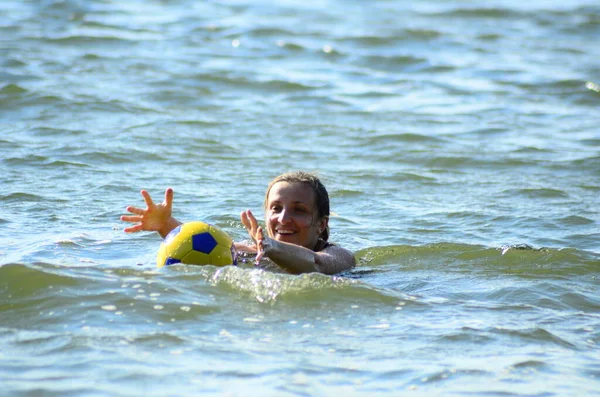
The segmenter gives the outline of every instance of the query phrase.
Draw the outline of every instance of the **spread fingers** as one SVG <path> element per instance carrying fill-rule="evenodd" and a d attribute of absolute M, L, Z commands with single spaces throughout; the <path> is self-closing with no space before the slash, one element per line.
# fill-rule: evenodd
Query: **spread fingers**
<path fill-rule="evenodd" d="M 145 210 L 135 207 L 128 206 L 127 208 L 126 206 L 126 211 L 127 211 L 134 214 L 139 215 L 143 215 L 143 214 Z"/>
<path fill-rule="evenodd" d="M 137 215 L 133 216 L 124 215 L 119 218 L 123 221 L 130 222 L 139 222 L 141 221 L 141 217 Z"/>
<path fill-rule="evenodd" d="M 150 195 L 149 194 L 146 190 L 141 190 L 141 195 L 142 195 L 147 206 L 150 207 L 154 205 L 153 200 L 152 200 Z"/>

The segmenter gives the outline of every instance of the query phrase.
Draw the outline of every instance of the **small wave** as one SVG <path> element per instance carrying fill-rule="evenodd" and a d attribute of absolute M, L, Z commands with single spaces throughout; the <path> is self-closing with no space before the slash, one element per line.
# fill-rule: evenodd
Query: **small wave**
<path fill-rule="evenodd" d="M 282 40 L 278 40 L 277 43 L 278 46 L 287 50 L 295 51 L 299 52 L 302 51 L 306 51 L 307 49 L 305 46 L 299 43 Z"/>
<path fill-rule="evenodd" d="M 72 337 L 63 333 L 58 334 L 50 332 L 31 331 L 25 330 L 20 330 L 18 331 L 10 331 L 19 337 L 16 337 L 13 342 L 15 348 L 24 351 L 35 351 L 36 356 L 52 355 L 58 352 L 62 352 L 72 347 Z"/>
<path fill-rule="evenodd" d="M 411 173 L 404 172 L 400 173 L 394 173 L 390 179 L 397 182 L 400 181 L 410 181 L 431 182 L 436 182 L 438 178 L 426 176 L 414 173 Z"/>
<path fill-rule="evenodd" d="M 495 42 L 499 40 L 503 37 L 503 35 L 498 33 L 483 33 L 485 34 L 480 34 L 476 37 L 480 40 L 485 41 L 490 41 Z"/>
<path fill-rule="evenodd" d="M 378 70 L 394 72 L 398 72 L 399 68 L 420 65 L 428 66 L 429 64 L 426 59 L 407 55 L 394 55 L 390 56 L 376 55 L 369 55 L 367 56 L 362 56 L 355 61 L 355 63 L 373 70 Z"/>
<path fill-rule="evenodd" d="M 298 92 L 305 92 L 319 88 L 323 85 L 322 82 L 313 82 L 309 80 L 303 81 L 296 81 L 279 78 L 268 79 L 264 79 L 259 76 L 243 76 L 235 74 L 226 75 L 222 73 L 220 74 L 210 73 L 212 74 L 206 74 L 199 78 L 210 81 L 221 83 L 225 83 L 233 85 L 237 88 L 254 88 L 268 92 L 280 92 L 285 93 Z M 288 76 L 281 76 L 287 78 Z"/>
<path fill-rule="evenodd" d="M 548 367 L 547 363 L 537 360 L 528 360 L 524 361 L 518 362 L 510 366 L 513 368 L 522 369 L 527 368 L 525 369 L 530 369 L 532 368 L 538 370 L 543 369 Z"/>
<path fill-rule="evenodd" d="M 572 161 L 572 164 L 580 169 L 584 170 L 589 170 L 593 174 L 600 175 L 600 156 L 591 156 L 583 158 Z"/>
<path fill-rule="evenodd" d="M 0 149 L 5 150 L 11 150 L 16 149 L 21 147 L 21 145 L 19 142 L 6 140 L 4 139 L 0 139 Z M 0 132 L 1 134 L 1 130 Z"/>
<path fill-rule="evenodd" d="M 14 157 L 9 157 L 4 160 L 8 164 L 17 166 L 20 165 L 43 165 L 47 160 L 48 162 L 48 157 L 39 155 L 24 155 L 26 156 Z"/>
<path fill-rule="evenodd" d="M 33 202 L 34 203 L 45 201 L 45 197 L 34 194 L 22 192 L 17 192 L 4 195 L 0 195 L 0 202 L 11 203 Z"/>
<path fill-rule="evenodd" d="M 469 136 L 485 138 L 496 135 L 503 135 L 510 131 L 506 128 L 491 127 L 486 128 L 478 128 L 466 131 L 459 134 L 461 136 Z"/>
<path fill-rule="evenodd" d="M 23 60 L 10 57 L 8 57 L 0 60 L 0 65 L 1 65 L 7 68 L 13 68 L 17 69 L 22 67 L 27 66 L 27 62 L 23 61 Z M 13 75 L 12 75 L 12 76 L 17 78 L 20 79 L 24 77 L 20 75 L 17 76 Z M 4 73 L 0 71 L 0 75 L 4 75 Z"/>
<path fill-rule="evenodd" d="M 596 223 L 596 221 L 592 219 L 582 216 L 573 215 L 565 217 L 564 217 L 558 220 L 566 226 L 581 225 L 591 225 Z"/>
<path fill-rule="evenodd" d="M 356 197 L 364 195 L 364 192 L 360 190 L 344 189 L 340 189 L 331 193 L 330 196 L 334 198 L 343 197 Z"/>
<path fill-rule="evenodd" d="M 293 37 L 295 34 L 295 32 L 277 27 L 272 27 L 260 26 L 258 27 L 250 28 L 243 34 L 252 37 L 256 37 L 260 38 L 267 37 L 274 37 L 278 38 L 283 37 Z"/>
<path fill-rule="evenodd" d="M 543 328 L 538 327 L 526 329 L 514 329 L 510 328 L 497 327 L 489 330 L 489 332 L 496 334 L 535 342 L 543 344 L 547 343 L 569 348 L 576 348 L 576 345 Z"/>
<path fill-rule="evenodd" d="M 382 134 L 374 135 L 368 137 L 370 143 L 375 143 L 373 144 L 382 143 L 387 144 L 390 142 L 424 142 L 428 143 L 437 142 L 441 142 L 445 141 L 441 138 L 434 136 L 412 133 L 390 133 L 386 134 Z"/>
<path fill-rule="evenodd" d="M 471 304 L 475 307 L 486 307 L 491 306 L 490 308 L 497 311 L 522 310 L 530 310 L 534 308 L 538 308 L 554 310 L 566 310 L 570 309 L 581 310 L 585 310 L 591 306 L 582 305 L 580 301 L 572 300 L 571 303 L 564 301 L 560 293 L 560 287 L 551 282 L 541 282 L 534 287 L 527 284 L 496 288 L 491 288 L 487 291 L 472 294 L 470 298 L 477 298 L 477 304 Z"/>
<path fill-rule="evenodd" d="M 355 179 L 359 181 L 365 178 L 370 179 L 376 179 L 382 181 L 396 182 L 401 181 L 412 181 L 431 182 L 435 182 L 437 179 L 433 177 L 418 174 L 414 173 L 404 172 L 400 172 L 385 174 L 380 173 L 382 172 L 374 173 L 362 172 L 357 172 L 347 178 L 352 180 Z M 384 156 L 379 157 L 383 158 Z"/>
<path fill-rule="evenodd" d="M 549 149 L 545 148 L 541 148 L 530 146 L 525 146 L 512 151 L 513 153 L 526 154 L 550 153 L 554 153 L 554 150 Z"/>
<path fill-rule="evenodd" d="M 527 188 L 523 189 L 512 189 L 506 190 L 502 193 L 512 197 L 516 196 L 520 196 L 528 198 L 568 198 L 569 196 L 567 192 L 561 190 L 549 188 Z"/>
<path fill-rule="evenodd" d="M 11 83 L 12 84 L 7 84 L 0 88 L 0 95 L 5 95 L 9 96 L 18 95 L 28 92 L 28 90 L 24 88 L 17 84 Z"/>
<path fill-rule="evenodd" d="M 263 304 L 283 304 L 295 306 L 319 306 L 325 301 L 331 302 L 331 305 L 359 305 L 363 307 L 372 305 L 395 306 L 399 304 L 421 304 L 413 298 L 400 292 L 377 287 L 367 284 L 356 278 L 343 276 L 327 276 L 315 273 L 299 275 L 299 276 L 272 272 L 245 266 L 236 267 L 231 265 L 227 267 L 176 265 L 169 268 L 169 273 L 162 273 L 168 283 L 174 278 L 178 279 L 183 285 L 199 277 L 204 282 L 217 288 L 218 293 L 235 300 L 251 300 Z"/>
<path fill-rule="evenodd" d="M 400 292 L 370 285 L 355 277 L 329 276 L 313 273 L 298 276 L 271 272 L 251 267 L 227 267 L 176 265 L 163 272 L 133 268 L 113 269 L 87 264 L 83 266 L 67 266 L 38 262 L 33 264 L 11 263 L 0 266 L 0 290 L 10 298 L 10 305 L 22 307 L 32 304 L 38 305 L 53 296 L 57 300 L 56 305 L 71 304 L 73 294 L 77 295 L 77 291 L 86 291 L 87 298 L 81 300 L 93 306 L 102 301 L 106 311 L 119 311 L 133 298 L 150 304 L 173 307 L 179 312 L 179 307 L 189 305 L 203 296 L 210 297 L 216 294 L 224 299 L 233 300 L 253 301 L 263 304 L 283 304 L 295 306 L 319 306 L 325 301 L 344 306 L 354 305 L 395 307 L 399 304 L 408 305 L 423 304 Z M 70 240 L 58 242 L 64 246 L 80 249 L 79 243 Z M 199 310 L 214 311 L 210 303 L 205 302 Z M 177 301 L 171 300 L 169 291 L 178 291 Z M 115 294 L 111 299 L 102 299 L 100 295 Z M 152 303 L 154 295 L 161 296 L 160 302 Z M 181 316 L 188 310 L 183 308 Z"/>
<path fill-rule="evenodd" d="M 384 247 L 376 247 L 360 250 L 355 254 L 362 266 L 367 266 L 375 270 L 395 265 L 398 269 L 409 270 L 432 270 L 439 269 L 442 262 L 444 272 L 469 272 L 476 274 L 480 272 L 501 274 L 505 273 L 527 276 L 537 275 L 541 276 L 586 275 L 598 273 L 600 264 L 600 254 L 574 249 L 534 248 L 526 244 L 516 244 L 494 248 L 482 246 L 448 243 L 438 243 L 422 246 L 401 245 Z"/>
<path fill-rule="evenodd" d="M 592 147 L 600 147 L 600 139 L 592 138 L 588 139 L 584 139 L 579 141 L 581 144 Z"/>
<path fill-rule="evenodd" d="M 377 303 L 397 304 L 399 300 L 397 294 L 390 294 L 365 284 L 355 279 L 344 277 L 332 277 L 319 274 L 308 274 L 297 276 L 269 272 L 264 270 L 256 269 L 245 269 L 233 267 L 228 267 L 217 270 L 208 281 L 219 285 L 223 284 L 228 288 L 232 288 L 246 294 L 250 294 L 253 298 L 262 303 L 280 301 L 296 304 L 309 305 L 313 303 L 317 304 L 325 299 L 334 302 L 346 301 L 366 303 L 370 301 Z"/>
<path fill-rule="evenodd" d="M 488 343 L 494 338 L 485 333 L 481 332 L 481 330 L 477 328 L 473 328 L 468 326 L 463 326 L 459 330 L 447 333 L 440 335 L 438 339 L 442 341 L 459 342 Z"/>
<path fill-rule="evenodd" d="M 201 128 L 220 127 L 224 125 L 230 124 L 230 122 L 226 120 L 187 120 L 178 120 L 173 122 L 169 122 L 165 123 L 167 126 L 171 124 L 174 126 L 182 126 L 194 128 L 194 129 Z"/>
<path fill-rule="evenodd" d="M 115 151 L 109 152 L 105 151 L 86 151 L 79 153 L 82 157 L 86 159 L 87 165 L 92 164 L 124 164 L 129 163 L 135 161 L 130 158 L 130 154 L 136 150 L 131 150 L 119 152 Z"/>
<path fill-rule="evenodd" d="M 90 165 L 85 163 L 72 161 L 62 160 L 55 160 L 47 163 L 46 166 L 48 168 L 56 168 L 63 169 L 72 167 L 77 168 L 83 168 L 90 167 Z"/>
<path fill-rule="evenodd" d="M 359 47 L 371 49 L 375 47 L 393 47 L 397 46 L 399 41 L 430 40 L 438 38 L 443 35 L 440 31 L 431 29 L 408 28 L 397 32 L 393 35 L 365 35 L 340 38 L 339 42 Z"/>
<path fill-rule="evenodd" d="M 153 30 L 146 28 L 153 25 L 144 26 L 144 27 L 125 26 L 114 23 L 110 23 L 106 21 L 94 20 L 90 20 L 84 19 L 78 26 L 78 28 L 84 31 L 87 30 L 92 30 L 96 32 L 103 30 L 107 33 L 109 32 L 113 32 L 118 35 L 123 34 L 127 35 L 131 34 L 152 35 L 151 37 L 156 37 L 157 32 Z M 92 35 L 90 36 L 94 37 L 97 35 Z"/>
<path fill-rule="evenodd" d="M 481 169 L 491 168 L 495 169 L 502 168 L 511 168 L 532 165 L 536 165 L 536 162 L 532 159 L 528 159 L 492 158 L 487 159 L 467 156 L 455 155 L 457 156 L 436 156 L 423 159 L 421 158 L 416 158 L 412 161 L 420 163 L 425 162 L 427 167 L 437 169 L 441 168 L 445 170 L 450 169 L 472 169 L 483 168 Z"/>
<path fill-rule="evenodd" d="M 489 7 L 483 7 L 479 8 L 475 7 L 476 8 L 456 8 L 443 11 L 439 11 L 428 13 L 428 15 L 452 18 L 486 18 L 495 19 L 518 18 L 522 16 L 523 14 L 514 10 L 505 8 Z"/>
<path fill-rule="evenodd" d="M 28 265 L 19 263 L 10 263 L 5 265 L 0 266 L 0 278 L 1 282 L 4 286 L 4 292 L 8 298 L 13 302 L 17 302 L 21 299 L 33 296 L 37 296 L 41 299 L 54 293 L 54 287 L 57 290 L 61 287 L 71 286 L 77 284 L 76 278 L 66 275 L 62 267 L 45 263 L 36 263 Z"/>
<path fill-rule="evenodd" d="M 87 163 L 74 160 L 70 160 L 62 158 L 57 158 L 35 155 L 28 155 L 23 157 L 10 157 L 5 160 L 7 163 L 13 166 L 24 166 L 28 167 L 35 166 L 43 166 L 47 169 L 55 168 L 59 169 L 72 168 L 83 168 L 91 166 Z M 63 147 L 61 148 L 57 148 L 55 157 L 62 157 L 64 154 L 69 152 L 69 148 Z M 87 156 L 79 156 L 79 152 L 77 158 L 87 159 Z"/>
<path fill-rule="evenodd" d="M 442 36 L 444 34 L 438 30 L 429 29 L 423 28 L 410 28 L 405 30 L 405 33 L 412 39 L 424 39 L 428 40 L 437 38 Z"/>
<path fill-rule="evenodd" d="M 30 131 L 37 136 L 46 137 L 79 137 L 88 133 L 84 130 L 76 130 L 61 128 L 56 128 L 44 126 L 45 127 L 36 127 L 31 129 Z"/>
<path fill-rule="evenodd" d="M 47 37 L 42 38 L 46 41 L 52 43 L 66 45 L 78 45 L 91 44 L 96 45 L 103 44 L 126 43 L 126 42 L 139 40 L 139 37 L 124 37 L 124 35 L 131 36 L 130 34 L 123 33 L 123 35 L 83 35 L 81 34 Z M 148 38 L 143 36 L 142 36 L 142 38 Z M 156 37 L 156 35 L 151 37 Z"/>
<path fill-rule="evenodd" d="M 292 81 L 277 79 L 272 80 L 268 80 L 259 82 L 260 88 L 266 89 L 270 91 L 280 92 L 305 91 L 315 89 L 316 87 L 315 85 L 311 85 L 307 83 L 303 83 Z"/>
<path fill-rule="evenodd" d="M 79 248 L 83 247 L 82 245 L 72 240 L 68 239 L 62 239 L 64 240 L 59 240 L 54 243 L 58 246 L 66 248 Z"/>

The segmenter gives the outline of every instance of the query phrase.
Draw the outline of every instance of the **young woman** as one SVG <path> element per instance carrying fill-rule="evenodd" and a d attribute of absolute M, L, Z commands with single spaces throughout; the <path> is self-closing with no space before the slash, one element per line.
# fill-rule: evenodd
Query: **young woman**
<path fill-rule="evenodd" d="M 264 203 L 266 236 L 250 209 L 240 213 L 241 220 L 255 245 L 238 243 L 234 245 L 239 252 L 257 252 L 257 263 L 263 258 L 268 258 L 279 267 L 290 273 L 296 274 L 314 272 L 334 274 L 347 270 L 355 266 L 355 258 L 351 252 L 337 245 L 328 242 L 329 234 L 328 224 L 330 213 L 328 193 L 318 177 L 313 174 L 299 171 L 282 174 L 272 180 L 267 189 Z M 172 217 L 173 190 L 169 187 L 165 193 L 165 200 L 160 204 L 154 204 L 147 191 L 142 189 L 141 193 L 147 206 L 146 209 L 128 206 L 126 210 L 134 215 L 121 215 L 121 220 L 137 224 L 123 230 L 128 233 L 142 231 L 156 231 L 164 238 L 167 234 L 181 223 Z"/>

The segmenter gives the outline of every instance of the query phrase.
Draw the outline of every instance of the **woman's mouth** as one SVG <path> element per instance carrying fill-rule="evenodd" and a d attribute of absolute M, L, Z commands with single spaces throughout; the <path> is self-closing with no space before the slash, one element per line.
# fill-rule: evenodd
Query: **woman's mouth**
<path fill-rule="evenodd" d="M 296 232 L 290 229 L 278 229 L 276 230 L 277 234 L 282 235 L 291 235 L 295 233 Z"/>

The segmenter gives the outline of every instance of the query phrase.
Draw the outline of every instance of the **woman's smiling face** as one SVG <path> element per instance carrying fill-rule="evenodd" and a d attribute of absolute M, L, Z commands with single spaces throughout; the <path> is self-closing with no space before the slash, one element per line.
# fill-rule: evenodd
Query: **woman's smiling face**
<path fill-rule="evenodd" d="M 315 195 L 311 186 L 306 183 L 291 183 L 282 181 L 274 184 L 269 191 L 267 198 L 266 212 L 265 216 L 268 235 L 276 240 L 302 246 L 311 249 L 316 246 L 320 233 L 327 225 L 327 218 L 317 219 L 315 204 Z"/>

